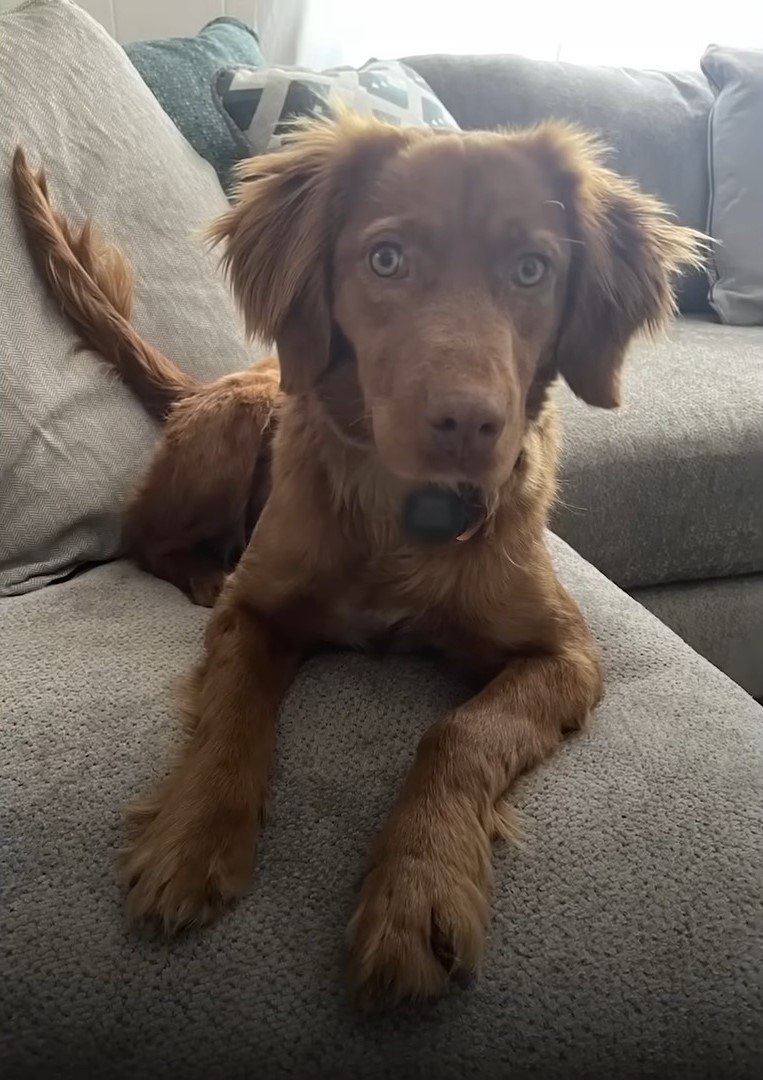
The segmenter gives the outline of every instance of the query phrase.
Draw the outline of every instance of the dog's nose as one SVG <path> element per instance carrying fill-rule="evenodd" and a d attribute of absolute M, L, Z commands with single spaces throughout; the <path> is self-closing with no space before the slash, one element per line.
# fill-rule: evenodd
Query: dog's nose
<path fill-rule="evenodd" d="M 450 394 L 431 400 L 427 412 L 427 419 L 430 426 L 434 449 L 450 458 L 467 465 L 472 461 L 484 462 L 491 453 L 505 426 L 506 418 L 502 409 L 487 398 L 463 394 Z"/>

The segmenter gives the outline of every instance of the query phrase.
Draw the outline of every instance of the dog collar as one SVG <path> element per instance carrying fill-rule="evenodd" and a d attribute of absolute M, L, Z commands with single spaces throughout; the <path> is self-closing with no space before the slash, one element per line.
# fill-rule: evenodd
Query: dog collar
<path fill-rule="evenodd" d="M 403 524 L 406 532 L 417 539 L 432 543 L 464 542 L 474 536 L 482 527 L 488 514 L 477 488 L 464 486 L 458 490 L 454 490 L 428 485 L 408 493 L 403 508 Z"/>

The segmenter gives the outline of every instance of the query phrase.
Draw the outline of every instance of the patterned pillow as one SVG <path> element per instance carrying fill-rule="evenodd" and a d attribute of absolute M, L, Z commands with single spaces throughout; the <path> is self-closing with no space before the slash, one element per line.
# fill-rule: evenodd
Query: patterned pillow
<path fill-rule="evenodd" d="M 214 97 L 244 155 L 258 154 L 279 149 L 294 120 L 306 116 L 331 116 L 333 103 L 339 101 L 361 114 L 396 124 L 428 125 L 432 127 L 458 129 L 458 125 L 422 78 L 410 68 L 397 61 L 371 61 L 360 69 L 342 68 L 319 73 L 301 69 L 272 67 L 265 69 L 238 67 L 220 72 L 214 81 Z"/>
<path fill-rule="evenodd" d="M 198 154 L 213 165 L 223 187 L 227 186 L 231 167 L 239 156 L 236 144 L 214 105 L 210 91 L 210 81 L 221 68 L 244 63 L 252 67 L 265 66 L 256 33 L 239 20 L 229 17 L 221 17 L 210 22 L 194 37 L 135 42 L 124 47 L 127 55 L 163 108 Z"/>

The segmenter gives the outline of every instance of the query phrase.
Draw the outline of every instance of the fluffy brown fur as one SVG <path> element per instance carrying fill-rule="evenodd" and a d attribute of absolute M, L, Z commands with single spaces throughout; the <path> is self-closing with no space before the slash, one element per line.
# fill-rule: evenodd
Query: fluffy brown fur
<path fill-rule="evenodd" d="M 363 644 L 392 631 L 435 648 L 479 681 L 479 692 L 424 733 L 410 774 L 374 845 L 348 933 L 353 978 L 366 998 L 438 995 L 452 976 L 478 966 L 485 939 L 491 883 L 491 839 L 507 829 L 500 802 L 515 778 L 553 753 L 565 734 L 578 730 L 602 693 L 599 655 L 575 602 L 557 581 L 543 540 L 556 466 L 555 418 L 546 390 L 559 373 L 591 405 L 617 406 L 623 352 L 635 331 L 660 327 L 673 310 L 673 278 L 683 265 L 697 263 L 699 238 L 669 221 L 662 206 L 604 167 L 596 147 L 580 132 L 553 123 L 521 133 L 438 134 L 343 117 L 338 123 L 309 123 L 287 150 L 243 164 L 237 203 L 212 227 L 250 330 L 277 341 L 283 391 L 273 438 L 269 494 L 243 556 L 223 588 L 208 625 L 205 655 L 188 692 L 189 739 L 164 784 L 131 814 L 132 832 L 123 863 L 130 913 L 172 929 L 212 919 L 247 888 L 265 805 L 279 703 L 305 652 L 321 641 Z M 188 555 L 190 539 L 167 506 L 201 525 L 213 498 L 238 509 L 233 529 L 240 528 L 274 391 L 257 384 L 258 370 L 206 387 L 189 386 L 168 362 L 140 350 L 124 318 L 111 338 L 100 331 L 104 308 L 125 310 L 83 241 L 61 225 L 44 248 L 35 220 L 54 218 L 37 177 L 37 204 L 29 197 L 24 211 L 33 241 L 51 267 L 69 249 L 70 276 L 48 270 L 49 281 L 91 344 L 110 356 L 147 404 L 154 400 L 131 371 L 140 369 L 173 399 L 159 456 L 132 508 L 133 521 L 153 523 L 159 506 L 179 532 L 165 550 Z M 488 514 L 483 527 L 466 542 L 425 546 L 401 529 L 401 504 L 412 487 L 431 482 L 479 488 Z M 35 186 L 17 162 L 17 190 Z"/>

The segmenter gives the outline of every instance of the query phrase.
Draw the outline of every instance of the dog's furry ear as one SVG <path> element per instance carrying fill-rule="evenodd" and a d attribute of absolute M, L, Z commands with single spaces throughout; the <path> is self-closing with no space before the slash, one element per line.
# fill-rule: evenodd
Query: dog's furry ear
<path fill-rule="evenodd" d="M 307 392 L 329 364 L 332 338 L 331 283 L 333 248 L 340 226 L 354 199 L 361 197 L 365 176 L 373 176 L 382 159 L 400 150 L 411 137 L 402 129 L 342 113 L 336 121 L 312 120 L 298 126 L 283 150 L 246 160 L 237 167 L 238 186 L 233 207 L 212 224 L 207 236 L 214 243 L 225 243 L 223 262 L 244 315 L 248 333 L 276 342 L 280 361 L 282 389 L 290 395 Z"/>
<path fill-rule="evenodd" d="M 595 140 L 573 128 L 550 123 L 535 131 L 536 144 L 560 178 L 560 199 L 565 207 L 572 246 L 570 276 L 556 359 L 559 370 L 575 394 L 591 405 L 612 409 L 620 404 L 620 374 L 628 343 L 637 331 L 658 332 L 675 310 L 675 282 L 682 269 L 702 266 L 706 240 L 700 233 L 671 222 L 667 208 L 656 199 L 641 192 L 636 185 L 601 165 L 602 150 Z"/>

